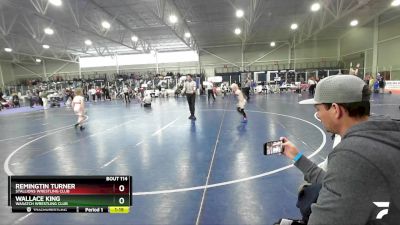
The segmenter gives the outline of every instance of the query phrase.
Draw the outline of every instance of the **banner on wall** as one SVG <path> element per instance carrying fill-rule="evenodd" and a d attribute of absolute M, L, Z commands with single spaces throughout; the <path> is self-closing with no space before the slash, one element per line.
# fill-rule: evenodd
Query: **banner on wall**
<path fill-rule="evenodd" d="M 199 57 L 196 51 L 178 51 L 176 52 L 165 52 L 157 53 L 157 57 L 153 54 L 136 54 L 118 55 L 117 57 L 113 56 L 86 57 L 80 58 L 79 63 L 81 68 L 99 67 L 114 66 L 112 67 L 120 66 L 133 65 L 156 64 L 167 63 L 190 62 L 199 62 Z"/>
<path fill-rule="evenodd" d="M 388 80 L 387 79 L 385 88 L 388 89 L 399 89 L 400 91 L 400 80 Z"/>
<path fill-rule="evenodd" d="M 210 82 L 208 81 L 203 81 L 203 86 L 206 86 L 210 84 Z"/>
<path fill-rule="evenodd" d="M 385 81 L 386 83 L 385 87 L 386 91 L 391 91 L 391 92 L 396 94 L 400 94 L 400 80 L 387 80 Z"/>
<path fill-rule="evenodd" d="M 215 82 L 213 83 L 218 82 L 222 82 L 222 76 L 215 76 L 213 77 L 207 77 L 207 81 L 211 82 Z"/>

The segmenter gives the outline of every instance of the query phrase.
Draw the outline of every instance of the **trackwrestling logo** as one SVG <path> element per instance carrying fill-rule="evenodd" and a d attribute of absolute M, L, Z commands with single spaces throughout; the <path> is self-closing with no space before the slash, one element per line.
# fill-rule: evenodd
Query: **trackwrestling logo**
<path fill-rule="evenodd" d="M 386 208 L 382 210 L 378 213 L 378 214 L 376 218 L 377 219 L 382 219 L 384 215 L 388 214 L 389 202 L 373 202 L 377 207 L 382 208 Z"/>

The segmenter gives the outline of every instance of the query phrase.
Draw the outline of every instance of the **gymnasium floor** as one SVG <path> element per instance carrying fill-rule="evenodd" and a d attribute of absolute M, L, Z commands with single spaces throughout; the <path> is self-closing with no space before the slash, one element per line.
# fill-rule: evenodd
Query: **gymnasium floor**
<path fill-rule="evenodd" d="M 232 96 L 218 97 L 215 103 L 208 103 L 206 96 L 201 96 L 196 99 L 196 110 L 197 122 L 188 121 L 189 112 L 186 98 L 162 98 L 153 100 L 152 109 L 145 109 L 135 102 L 128 105 L 117 101 L 88 104 L 86 129 L 82 132 L 73 128 L 76 118 L 70 108 L 54 108 L 44 111 L 9 114 L 0 113 L 0 126 L 1 130 L 0 143 L 1 149 L 0 158 L 4 165 L 0 187 L 1 194 L 0 217 L 0 224 L 197 224 L 271 224 L 282 217 L 291 218 L 300 218 L 299 212 L 295 206 L 298 186 L 302 183 L 302 175 L 297 169 L 291 166 L 292 162 L 282 155 L 264 156 L 262 148 L 264 142 L 286 136 L 300 149 L 318 163 L 326 157 L 332 146 L 331 134 L 325 133 L 321 125 L 314 117 L 314 108 L 310 106 L 298 105 L 298 101 L 308 97 L 290 93 L 252 96 L 246 108 L 249 120 L 247 124 L 241 123 L 241 117 L 235 110 L 236 101 Z M 11 208 L 7 207 L 7 175 L 133 175 L 133 206 L 129 214 L 35 214 L 11 213 Z M 400 118 L 400 95 L 373 95 L 372 112 Z"/>

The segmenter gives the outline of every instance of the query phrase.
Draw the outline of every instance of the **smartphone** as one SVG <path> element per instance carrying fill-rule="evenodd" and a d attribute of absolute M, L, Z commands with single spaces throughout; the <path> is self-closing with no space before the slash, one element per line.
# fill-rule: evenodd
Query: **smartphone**
<path fill-rule="evenodd" d="M 265 143 L 264 146 L 264 155 L 279 154 L 283 152 L 282 140 L 277 140 L 275 141 L 270 141 Z"/>

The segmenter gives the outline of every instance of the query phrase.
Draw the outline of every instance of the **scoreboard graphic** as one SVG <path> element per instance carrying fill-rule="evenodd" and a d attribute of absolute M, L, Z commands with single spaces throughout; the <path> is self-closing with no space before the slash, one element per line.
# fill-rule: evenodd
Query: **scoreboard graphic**
<path fill-rule="evenodd" d="M 132 176 L 116 176 L 113 175 L 109 176 L 8 176 L 8 205 L 12 207 L 12 212 L 33 213 L 105 213 L 129 213 L 130 206 L 132 206 Z"/>

